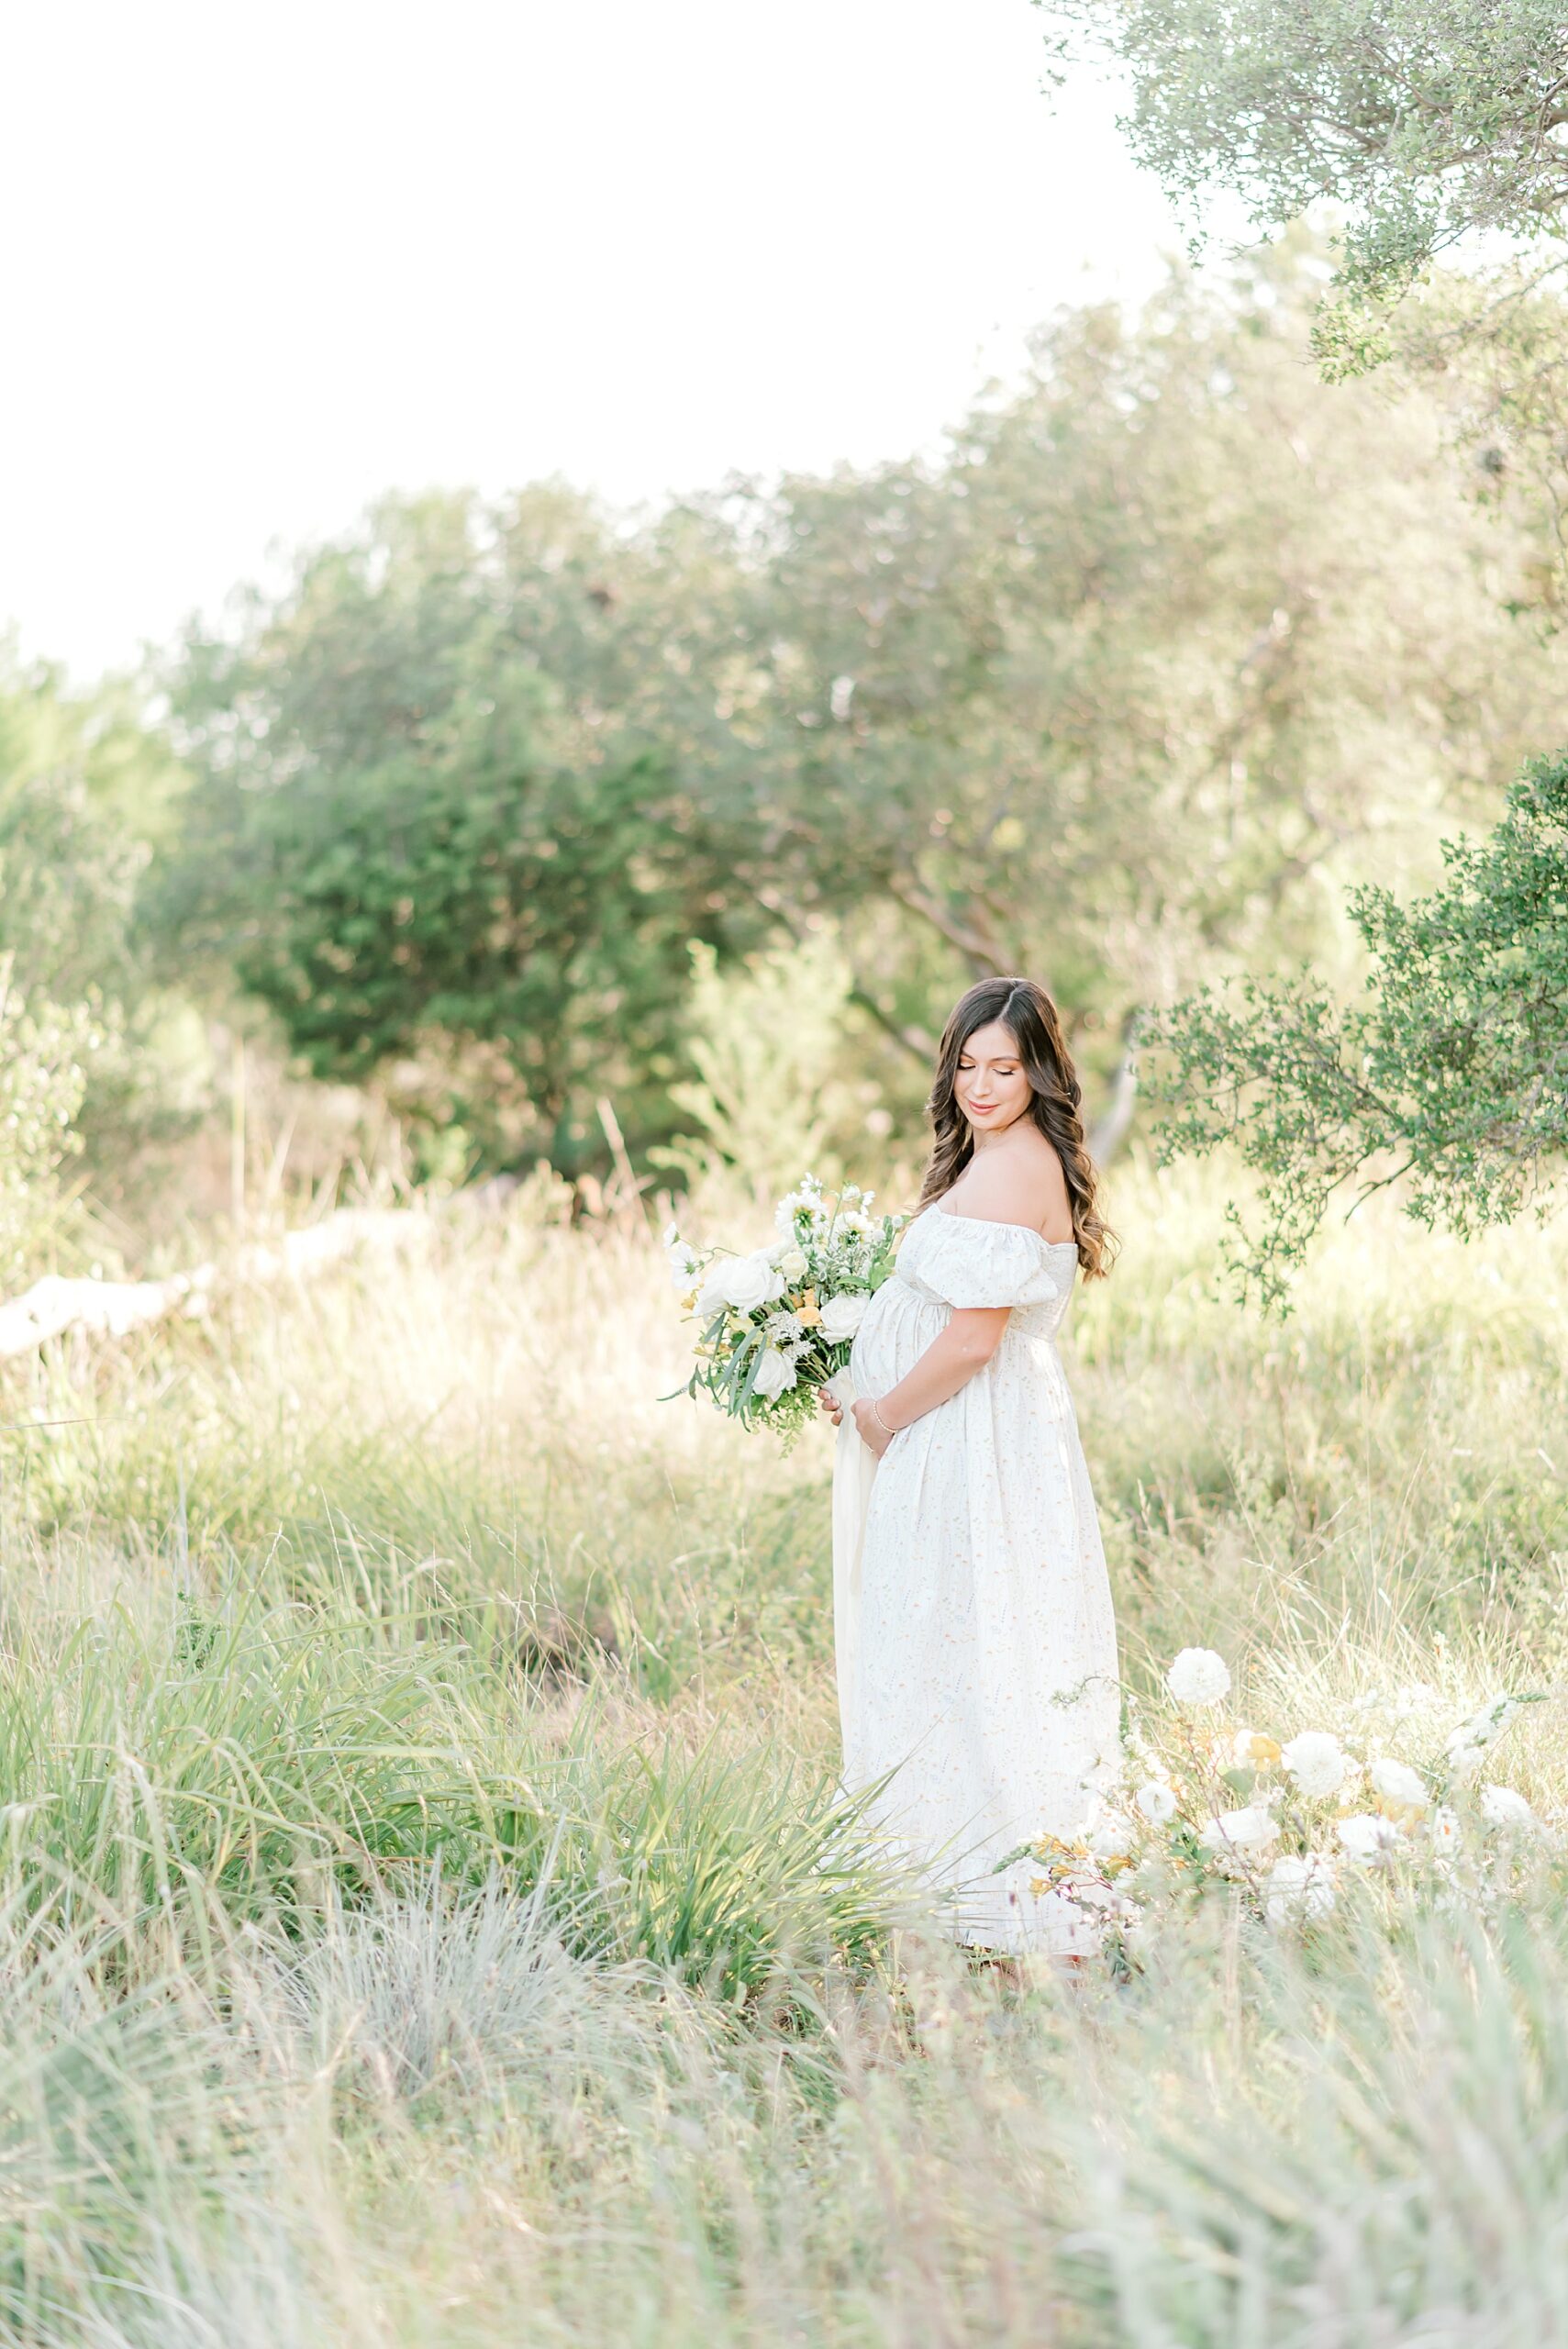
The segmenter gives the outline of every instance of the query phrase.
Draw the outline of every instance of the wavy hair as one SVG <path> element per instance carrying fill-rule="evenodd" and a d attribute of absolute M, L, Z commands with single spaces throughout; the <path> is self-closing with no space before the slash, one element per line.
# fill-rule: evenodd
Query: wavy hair
<path fill-rule="evenodd" d="M 1029 1113 L 1037 1128 L 1058 1152 L 1066 1182 L 1079 1264 L 1087 1277 L 1105 1277 L 1117 1251 L 1117 1237 L 1098 1213 L 1098 1178 L 1085 1144 L 1081 1115 L 1082 1092 L 1054 1004 L 1044 987 L 1021 976 L 999 976 L 980 981 L 964 994 L 951 1016 L 941 1038 L 928 1109 L 934 1130 L 934 1143 L 916 1211 L 926 1208 L 951 1190 L 973 1155 L 973 1132 L 956 1097 L 958 1063 L 971 1037 L 980 1029 L 998 1020 L 1011 1032 L 1032 1092 Z"/>

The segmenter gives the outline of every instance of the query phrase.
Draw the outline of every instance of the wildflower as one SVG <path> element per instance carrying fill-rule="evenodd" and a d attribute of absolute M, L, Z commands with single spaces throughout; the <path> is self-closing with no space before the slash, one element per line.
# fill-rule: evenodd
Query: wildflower
<path fill-rule="evenodd" d="M 1177 1798 L 1168 1784 L 1159 1780 L 1150 1780 L 1137 1789 L 1134 1798 L 1137 1808 L 1143 1817 L 1155 1825 L 1163 1825 L 1173 1818 L 1177 1809 Z"/>
<path fill-rule="evenodd" d="M 1315 1920 L 1329 1913 L 1335 1905 L 1338 1891 L 1332 1864 L 1320 1854 L 1302 1856 L 1283 1856 L 1275 1861 L 1264 1886 L 1264 1913 L 1269 1923 L 1274 1926 Z"/>
<path fill-rule="evenodd" d="M 1458 1814 L 1449 1806 L 1440 1806 L 1432 1814 L 1429 1831 L 1433 1846 L 1444 1856 L 1451 1857 L 1457 1854 L 1462 1841 Z"/>
<path fill-rule="evenodd" d="M 1282 1760 L 1299 1794 L 1308 1799 L 1321 1799 L 1337 1792 L 1345 1780 L 1349 1764 L 1337 1738 L 1329 1732 L 1308 1731 L 1298 1733 L 1284 1747 Z"/>
<path fill-rule="evenodd" d="M 1397 1846 L 1400 1831 L 1389 1818 L 1374 1814 L 1358 1814 L 1337 1821 L 1337 1831 L 1340 1842 L 1349 1856 L 1368 1865 L 1381 1861 Z"/>
<path fill-rule="evenodd" d="M 1236 1731 L 1232 1742 L 1232 1760 L 1238 1767 L 1267 1768 L 1276 1764 L 1281 1760 L 1281 1747 L 1275 1740 L 1243 1727 Z"/>
<path fill-rule="evenodd" d="M 1219 1703 L 1230 1690 L 1231 1675 L 1222 1658 L 1213 1651 L 1198 1648 L 1185 1648 L 1177 1654 L 1164 1677 L 1171 1695 L 1183 1707 L 1200 1707 Z"/>

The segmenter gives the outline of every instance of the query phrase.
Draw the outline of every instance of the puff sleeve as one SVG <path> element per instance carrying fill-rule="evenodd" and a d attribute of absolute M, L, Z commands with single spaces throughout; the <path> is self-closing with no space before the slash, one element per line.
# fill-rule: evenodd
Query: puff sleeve
<path fill-rule="evenodd" d="M 1048 1304 L 1064 1295 L 1062 1270 L 1040 1235 L 1021 1226 L 953 1216 L 939 1208 L 929 1210 L 929 1231 L 918 1255 L 918 1286 L 956 1309 L 1012 1308 Z"/>

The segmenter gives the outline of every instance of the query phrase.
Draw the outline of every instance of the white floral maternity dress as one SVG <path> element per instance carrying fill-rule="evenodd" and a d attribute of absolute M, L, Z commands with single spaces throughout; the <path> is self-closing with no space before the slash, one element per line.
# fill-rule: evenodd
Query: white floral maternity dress
<path fill-rule="evenodd" d="M 1009 1307 L 1011 1314 L 996 1354 L 952 1398 L 897 1432 L 878 1464 L 845 1414 L 840 1431 L 834 1489 L 835 1620 L 846 1787 L 856 1791 L 894 1771 L 872 1814 L 891 1842 L 948 1900 L 957 1939 L 1002 1951 L 1073 1949 L 1080 1940 L 1065 1903 L 1028 1890 L 1038 1871 L 1027 1859 L 995 1874 L 1001 1856 L 1042 1831 L 1069 1835 L 1084 1819 L 1083 1774 L 1117 1750 L 1119 1697 L 1114 1619 L 1094 1497 L 1057 1342 L 1078 1271 L 1073 1242 L 1049 1242 L 1030 1228 L 951 1214 L 939 1204 L 918 1216 L 904 1238 L 895 1272 L 869 1303 L 852 1350 L 850 1375 L 856 1395 L 881 1396 L 909 1371 L 957 1308 Z"/>

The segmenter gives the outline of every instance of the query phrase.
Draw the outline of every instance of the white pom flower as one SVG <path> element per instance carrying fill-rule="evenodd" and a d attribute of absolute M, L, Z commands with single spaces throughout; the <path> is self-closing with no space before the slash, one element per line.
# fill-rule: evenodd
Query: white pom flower
<path fill-rule="evenodd" d="M 825 1341 L 838 1343 L 852 1339 L 858 1330 L 870 1299 L 864 1293 L 842 1292 L 827 1300 L 822 1308 L 821 1330 Z"/>
<path fill-rule="evenodd" d="M 1320 1799 L 1335 1794 L 1343 1783 L 1350 1766 L 1338 1739 L 1329 1732 L 1307 1731 L 1299 1733 L 1284 1745 L 1282 1762 L 1300 1795 L 1308 1799 Z"/>
<path fill-rule="evenodd" d="M 1276 1860 L 1265 1883 L 1264 1912 L 1270 1925 L 1278 1926 L 1315 1920 L 1329 1913 L 1334 1907 L 1338 1890 L 1332 1864 L 1320 1854 L 1284 1856 Z"/>
<path fill-rule="evenodd" d="M 1200 1834 L 1199 1842 L 1208 1849 L 1252 1854 L 1278 1837 L 1279 1829 L 1270 1812 L 1261 1805 L 1251 1805 L 1226 1812 L 1209 1820 Z"/>
<path fill-rule="evenodd" d="M 793 1363 L 774 1347 L 764 1347 L 760 1356 L 753 1383 L 753 1392 L 765 1399 L 773 1399 L 797 1384 L 797 1374 Z"/>
<path fill-rule="evenodd" d="M 1230 1690 L 1231 1679 L 1228 1666 L 1217 1653 L 1202 1648 L 1185 1648 L 1176 1655 L 1165 1676 L 1166 1686 L 1175 1701 L 1184 1707 L 1199 1707 L 1219 1703 Z"/>
<path fill-rule="evenodd" d="M 1488 1826 L 1516 1828 L 1533 1827 L 1537 1824 L 1536 1816 L 1528 1801 L 1514 1789 L 1490 1783 L 1480 1791 L 1479 1807 L 1483 1818 Z"/>
<path fill-rule="evenodd" d="M 1138 1788 L 1134 1798 L 1137 1809 L 1145 1819 L 1156 1825 L 1164 1825 L 1173 1818 L 1177 1809 L 1177 1798 L 1170 1785 L 1159 1780 L 1150 1780 Z"/>
<path fill-rule="evenodd" d="M 1429 1807 L 1429 1796 L 1425 1784 L 1414 1769 L 1386 1756 L 1373 1762 L 1369 1775 L 1373 1791 L 1382 1803 L 1396 1810 L 1423 1811 Z"/>
<path fill-rule="evenodd" d="M 1377 1863 L 1398 1845 L 1400 1832 L 1392 1820 L 1377 1814 L 1359 1814 L 1337 1821 L 1339 1842 L 1351 1858 L 1366 1865 Z"/>

